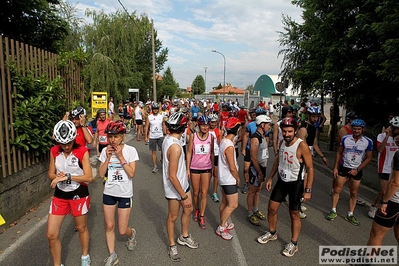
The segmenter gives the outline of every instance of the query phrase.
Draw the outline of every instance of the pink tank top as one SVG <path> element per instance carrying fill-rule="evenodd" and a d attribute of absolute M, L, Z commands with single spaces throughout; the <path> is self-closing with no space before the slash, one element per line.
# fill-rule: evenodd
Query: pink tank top
<path fill-rule="evenodd" d="M 211 147 L 212 135 L 208 133 L 208 137 L 204 140 L 200 140 L 197 135 L 197 133 L 194 133 L 193 146 L 192 154 L 192 158 L 190 166 L 190 169 L 199 170 L 208 170 L 212 169 L 211 154 Z"/>

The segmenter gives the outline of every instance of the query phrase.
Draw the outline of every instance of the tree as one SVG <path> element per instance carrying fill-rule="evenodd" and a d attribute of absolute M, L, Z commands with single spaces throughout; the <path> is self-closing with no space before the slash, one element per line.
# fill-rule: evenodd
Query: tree
<path fill-rule="evenodd" d="M 192 86 L 191 84 L 193 94 L 196 95 L 201 94 L 205 92 L 205 84 L 204 77 L 201 75 L 197 75 L 193 82 L 192 81 Z"/>
<path fill-rule="evenodd" d="M 248 85 L 246 89 L 247 90 L 248 90 L 251 95 L 253 93 L 254 85 L 252 84 L 250 85 Z"/>
<path fill-rule="evenodd" d="M 0 2 L 0 34 L 39 48 L 53 52 L 58 52 L 61 46 L 62 41 L 67 35 L 67 29 L 68 23 L 57 14 L 57 9 L 56 5 L 59 4 L 59 0 L 37 0 L 33 1 L 29 0 L 4 0 Z"/>
<path fill-rule="evenodd" d="M 334 93 L 340 102 L 362 114 L 364 118 L 372 121 L 374 117 L 380 117 L 384 109 L 379 107 L 387 104 L 394 105 L 399 97 L 399 92 L 395 91 L 391 97 L 386 97 L 384 88 L 396 85 L 399 81 L 395 65 L 397 60 L 393 53 L 396 53 L 398 41 L 397 32 L 399 21 L 397 9 L 398 3 L 392 0 L 384 1 L 367 1 L 359 0 L 347 1 L 333 0 L 329 1 L 319 0 L 296 0 L 292 3 L 303 9 L 302 17 L 304 21 L 302 25 L 283 15 L 284 32 L 280 32 L 279 42 L 283 48 L 278 55 L 283 55 L 283 69 L 281 73 L 284 79 L 289 79 L 295 89 L 301 92 L 301 96 Z M 373 102 L 373 109 L 363 103 Z"/>

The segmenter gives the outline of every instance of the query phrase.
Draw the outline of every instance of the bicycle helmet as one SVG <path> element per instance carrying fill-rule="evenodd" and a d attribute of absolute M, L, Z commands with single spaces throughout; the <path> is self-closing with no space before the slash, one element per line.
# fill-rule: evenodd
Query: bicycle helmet
<path fill-rule="evenodd" d="M 102 113 L 106 113 L 106 110 L 104 109 L 99 109 L 97 112 L 98 115 Z"/>
<path fill-rule="evenodd" d="M 346 119 L 348 120 L 350 119 L 354 119 L 358 118 L 358 117 L 355 112 L 351 111 L 352 112 L 348 112 L 346 115 Z"/>
<path fill-rule="evenodd" d="M 188 118 L 185 114 L 178 112 L 176 112 L 171 115 L 166 123 L 167 128 L 174 131 L 183 131 L 187 126 L 188 122 Z"/>
<path fill-rule="evenodd" d="M 197 120 L 197 124 L 200 125 L 208 125 L 210 121 L 209 117 L 208 117 L 204 115 L 200 116 Z"/>
<path fill-rule="evenodd" d="M 320 112 L 319 108 L 314 106 L 309 107 L 307 108 L 307 112 L 310 114 L 319 114 Z"/>
<path fill-rule="evenodd" d="M 282 109 L 282 116 L 286 116 L 288 112 L 291 112 L 292 114 L 293 110 L 292 106 L 283 106 Z"/>
<path fill-rule="evenodd" d="M 231 117 L 237 117 L 238 115 L 237 111 L 235 110 L 237 109 L 233 109 L 229 111 L 228 116 Z"/>
<path fill-rule="evenodd" d="M 72 121 L 68 120 L 64 121 L 65 120 L 60 120 L 55 126 L 53 132 L 54 137 L 55 141 L 61 144 L 66 144 L 74 140 L 75 140 L 77 134 L 76 127 Z"/>
<path fill-rule="evenodd" d="M 391 126 L 394 127 L 399 128 L 399 116 L 394 116 L 390 121 Z"/>
<path fill-rule="evenodd" d="M 188 112 L 188 108 L 184 107 L 183 107 L 181 108 L 180 108 L 179 112 L 184 113 L 182 114 L 187 114 Z"/>
<path fill-rule="evenodd" d="M 85 117 L 86 113 L 85 109 L 79 106 L 80 107 L 78 107 L 71 111 L 71 117 L 74 118 L 78 118 L 81 116 L 79 115 L 84 115 Z"/>
<path fill-rule="evenodd" d="M 359 127 L 363 127 L 364 129 L 366 126 L 366 122 L 365 124 L 364 120 L 360 119 L 356 119 L 351 122 L 351 126 Z"/>
<path fill-rule="evenodd" d="M 121 121 L 116 121 L 114 122 L 110 122 L 107 126 L 105 130 L 105 133 L 108 134 L 125 134 L 126 132 L 126 128 L 125 124 Z"/>
<path fill-rule="evenodd" d="M 255 122 L 256 120 L 256 124 L 257 126 L 261 124 L 262 123 L 271 123 L 272 120 L 271 120 L 269 116 L 265 115 L 259 115 L 258 117 L 257 115 Z"/>
<path fill-rule="evenodd" d="M 237 125 L 241 125 L 241 123 L 239 119 L 235 117 L 229 117 L 226 121 L 225 125 L 224 126 L 226 130 L 231 129 L 237 126 Z"/>
<path fill-rule="evenodd" d="M 293 117 L 285 117 L 287 118 L 283 118 L 280 124 L 280 128 L 288 127 L 292 127 L 296 130 L 298 127 L 298 122 L 297 118 Z"/>
<path fill-rule="evenodd" d="M 255 111 L 255 112 L 257 116 L 260 115 L 265 115 L 266 114 L 266 110 L 260 107 L 258 107 Z"/>
<path fill-rule="evenodd" d="M 153 103 L 152 105 L 152 109 L 157 109 L 158 111 L 159 108 L 159 104 L 157 103 Z"/>
<path fill-rule="evenodd" d="M 213 122 L 217 122 L 218 120 L 218 115 L 216 114 L 210 114 L 209 117 L 210 121 Z"/>

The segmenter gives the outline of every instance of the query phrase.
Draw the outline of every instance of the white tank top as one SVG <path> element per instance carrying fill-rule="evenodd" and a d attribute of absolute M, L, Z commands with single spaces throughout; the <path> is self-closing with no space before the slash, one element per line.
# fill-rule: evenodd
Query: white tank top
<path fill-rule="evenodd" d="M 234 185 L 236 184 L 236 180 L 232 174 L 231 175 L 230 170 L 225 153 L 225 151 L 228 147 L 232 147 L 235 154 L 234 144 L 231 140 L 224 138 L 223 138 L 220 143 L 220 150 L 218 158 L 218 176 L 219 184 L 222 185 Z M 236 158 L 236 156 L 234 153 L 234 162 L 236 166 L 237 170 L 238 170 L 238 166 Z"/>
<path fill-rule="evenodd" d="M 148 116 L 150 128 L 149 138 L 151 139 L 155 139 L 162 138 L 163 136 L 163 116 L 158 114 L 156 115 L 151 114 L 151 115 Z"/>
<path fill-rule="evenodd" d="M 299 180 L 303 180 L 305 175 L 304 164 L 299 162 L 296 155 L 297 150 L 298 146 L 303 140 L 298 138 L 295 143 L 288 147 L 287 148 L 286 144 L 284 140 L 279 151 L 279 160 L 278 173 L 281 179 L 285 182 L 293 182 Z"/>
<path fill-rule="evenodd" d="M 142 114 L 141 109 L 138 105 L 135 109 L 135 120 L 142 120 Z"/>
<path fill-rule="evenodd" d="M 167 135 L 164 139 L 162 146 L 163 160 L 163 183 L 164 187 L 165 197 L 171 199 L 181 199 L 181 197 L 174 187 L 169 178 L 169 161 L 167 157 L 167 153 L 170 146 L 175 144 L 179 146 L 181 150 L 181 154 L 179 158 L 175 158 L 175 156 L 170 157 L 174 160 L 178 160 L 178 164 L 179 166 L 177 170 L 177 177 L 183 190 L 185 191 L 189 188 L 189 184 L 186 171 L 186 165 L 184 157 L 184 152 L 180 140 L 174 137 Z"/>
<path fill-rule="evenodd" d="M 214 156 L 218 156 L 219 154 L 219 147 L 216 134 L 213 130 L 209 130 L 209 133 L 214 136 Z"/>

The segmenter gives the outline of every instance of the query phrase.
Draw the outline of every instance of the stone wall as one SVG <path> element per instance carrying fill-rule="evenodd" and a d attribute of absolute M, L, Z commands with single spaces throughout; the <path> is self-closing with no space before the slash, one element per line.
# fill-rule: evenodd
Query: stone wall
<path fill-rule="evenodd" d="M 50 196 L 53 191 L 50 187 L 50 181 L 47 177 L 48 167 L 48 160 L 34 165 L 22 170 L 17 173 L 5 178 L 0 178 L 0 213 L 6 221 L 6 226 L 23 216 L 28 211 L 33 207 L 34 207 Z"/>

